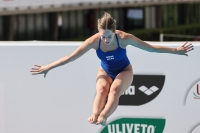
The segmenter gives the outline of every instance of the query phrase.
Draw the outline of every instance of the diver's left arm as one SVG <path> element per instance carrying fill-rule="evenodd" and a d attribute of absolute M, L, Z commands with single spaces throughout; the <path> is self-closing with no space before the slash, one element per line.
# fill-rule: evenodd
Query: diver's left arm
<path fill-rule="evenodd" d="M 151 52 L 163 53 L 167 53 L 176 54 L 189 56 L 186 53 L 192 50 L 193 50 L 193 46 L 192 44 L 188 44 L 188 42 L 187 42 L 181 46 L 180 46 L 176 48 L 166 47 L 167 46 L 153 45 L 149 44 L 143 41 L 131 34 L 126 34 L 126 35 L 125 39 L 126 37 L 127 44 L 131 45 L 144 50 Z"/>

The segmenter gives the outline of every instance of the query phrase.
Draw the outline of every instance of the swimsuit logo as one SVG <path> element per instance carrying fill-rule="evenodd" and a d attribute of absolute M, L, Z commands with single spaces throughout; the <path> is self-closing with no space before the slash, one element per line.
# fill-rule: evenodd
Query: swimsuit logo
<path fill-rule="evenodd" d="M 122 118 L 117 120 L 116 120 L 107 125 L 101 132 L 102 133 L 163 133 L 163 132 L 165 125 L 165 119 L 161 119 L 143 118 Z"/>
<path fill-rule="evenodd" d="M 106 59 L 109 60 L 113 60 L 114 58 L 113 54 L 112 56 L 106 56 Z"/>
<path fill-rule="evenodd" d="M 164 85 L 165 80 L 165 76 L 163 75 L 134 75 L 133 81 L 131 86 L 122 94 L 119 100 L 119 105 L 135 105 L 137 106 L 145 104 L 151 101 L 158 96 L 158 95 L 161 91 Z"/>

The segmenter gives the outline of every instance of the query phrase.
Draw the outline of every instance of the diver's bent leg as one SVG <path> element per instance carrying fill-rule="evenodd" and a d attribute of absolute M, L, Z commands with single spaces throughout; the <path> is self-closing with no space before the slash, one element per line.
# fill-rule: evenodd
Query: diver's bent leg
<path fill-rule="evenodd" d="M 108 96 L 108 100 L 105 106 L 105 107 L 99 116 L 97 120 L 97 121 L 96 125 L 97 124 L 105 123 L 107 118 L 115 111 L 118 105 L 119 99 L 119 98 L 124 91 L 126 91 L 131 84 L 133 79 L 133 73 L 131 65 L 129 65 L 126 69 L 118 74 L 112 84 L 110 88 L 110 90 Z"/>
<path fill-rule="evenodd" d="M 100 68 L 97 76 L 96 89 L 96 95 L 94 99 L 93 108 L 93 113 L 88 119 L 89 122 L 92 123 L 96 123 L 96 121 L 99 115 L 104 108 L 105 106 L 106 101 L 110 87 L 111 83 L 112 83 L 112 79 Z"/>

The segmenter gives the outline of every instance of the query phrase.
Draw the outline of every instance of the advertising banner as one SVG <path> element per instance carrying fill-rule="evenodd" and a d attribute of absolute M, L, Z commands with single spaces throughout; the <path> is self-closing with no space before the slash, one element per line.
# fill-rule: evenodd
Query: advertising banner
<path fill-rule="evenodd" d="M 0 133 L 5 133 L 5 91 L 4 87 L 3 82 L 0 81 Z"/>
<path fill-rule="evenodd" d="M 44 79 L 44 75 L 31 75 L 30 70 L 35 65 L 45 65 L 70 54 L 82 44 L 82 42 L 54 42 L 32 41 L 28 42 L 0 42 L 0 132 L 5 133 L 200 133 L 200 79 L 200 42 L 192 42 L 194 46 L 194 50 L 188 53 L 188 56 L 163 53 L 152 53 L 130 46 L 127 47 L 127 55 L 132 65 L 134 75 L 131 86 L 122 94 L 119 100 L 119 104 L 116 110 L 107 120 L 107 126 L 91 124 L 87 121 L 88 117 L 92 114 L 93 101 L 96 93 L 96 76 L 100 63 L 95 50 L 91 50 L 76 60 L 65 65 L 52 69 Z M 173 47 L 179 47 L 186 42 L 148 42 L 153 45 L 159 45 Z"/>

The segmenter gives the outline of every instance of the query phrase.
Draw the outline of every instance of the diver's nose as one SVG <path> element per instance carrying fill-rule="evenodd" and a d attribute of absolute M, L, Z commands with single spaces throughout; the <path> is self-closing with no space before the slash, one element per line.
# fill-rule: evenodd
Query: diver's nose
<path fill-rule="evenodd" d="M 107 44 L 108 40 L 106 37 L 104 41 L 105 42 L 106 42 Z"/>

